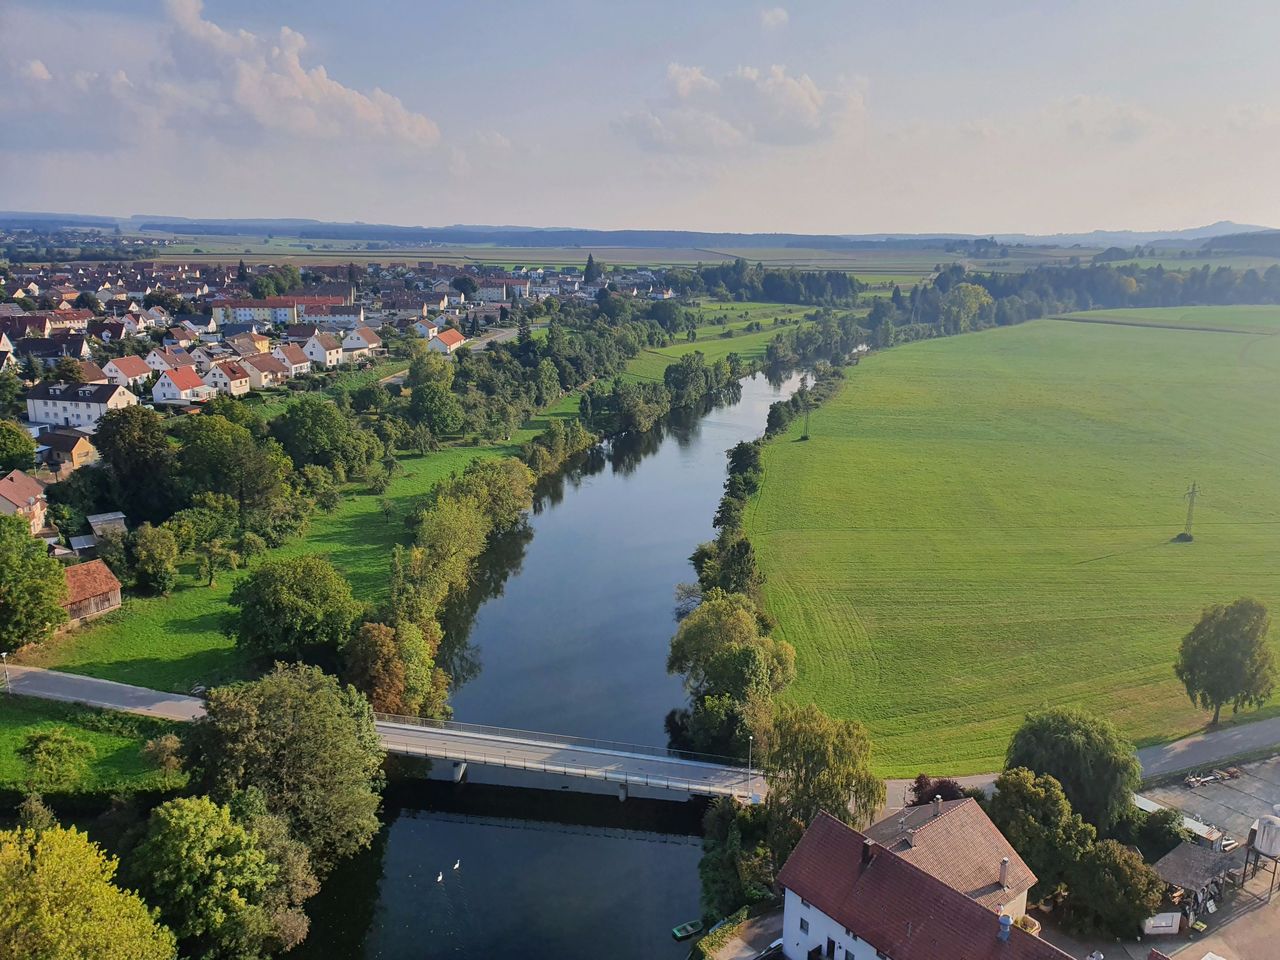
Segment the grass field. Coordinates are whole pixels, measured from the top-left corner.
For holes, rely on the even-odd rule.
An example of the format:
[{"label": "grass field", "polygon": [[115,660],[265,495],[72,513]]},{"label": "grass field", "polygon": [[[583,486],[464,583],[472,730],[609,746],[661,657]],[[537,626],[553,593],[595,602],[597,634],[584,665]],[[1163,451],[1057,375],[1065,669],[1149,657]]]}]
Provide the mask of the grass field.
[{"label": "grass field", "polygon": [[1241,306],[1210,306],[1171,308],[1141,308],[1087,311],[1063,315],[1061,319],[1075,320],[1094,323],[1168,327],[1252,334],[1280,334],[1280,306]]},{"label": "grass field", "polygon": [[59,726],[63,727],[77,739],[89,744],[94,752],[79,787],[90,790],[105,790],[158,787],[163,785],[161,776],[139,751],[144,742],[167,728],[162,722],[116,714],[111,714],[79,706],[15,696],[0,697],[0,788],[21,789],[25,788],[28,772],[17,753],[29,734]]},{"label": "grass field", "polygon": [[[799,655],[794,697],[869,725],[881,774],[974,773],[998,769],[1009,736],[1027,710],[1072,703],[1110,717],[1139,742],[1171,739],[1203,725],[1207,714],[1192,707],[1171,672],[1178,644],[1204,605],[1250,594],[1280,609],[1280,430],[1280,338],[1043,320],[1012,328],[908,345],[871,357],[852,370],[841,392],[812,416],[811,441],[798,442],[798,427],[766,448],[764,487],[746,521],[764,573],[766,605]],[[1193,545],[1170,543],[1185,521],[1183,493],[1192,479],[1200,484]],[[1256,312],[1244,310],[1220,323],[1256,324]]]},{"label": "grass field", "polygon": [[[186,692],[196,683],[209,685],[245,676],[247,667],[222,629],[231,589],[246,572],[221,572],[213,589],[196,582],[194,567],[187,567],[171,597],[129,597],[120,611],[47,643],[44,648],[25,656],[22,662],[176,692]],[[414,503],[442,479],[479,457],[517,454],[520,443],[545,427],[550,417],[577,416],[577,397],[570,395],[504,444],[449,447],[423,457],[414,455],[402,457],[403,473],[397,474],[385,496],[396,508],[390,519],[381,513],[378,496],[368,493],[362,485],[352,485],[333,514],[316,514],[306,534],[272,552],[273,557],[324,553],[348,579],[357,598],[374,604],[386,598],[390,548],[405,539],[403,520]]]}]

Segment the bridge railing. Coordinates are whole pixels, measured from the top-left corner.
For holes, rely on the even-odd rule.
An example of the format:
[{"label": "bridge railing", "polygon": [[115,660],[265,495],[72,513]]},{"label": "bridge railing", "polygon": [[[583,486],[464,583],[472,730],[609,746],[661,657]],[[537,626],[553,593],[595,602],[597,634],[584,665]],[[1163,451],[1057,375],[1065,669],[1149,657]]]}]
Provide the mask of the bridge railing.
[{"label": "bridge railing", "polygon": [[740,769],[741,776],[731,780],[712,777],[698,779],[630,772],[624,769],[575,765],[504,753],[497,744],[489,750],[423,744],[421,741],[405,740],[383,734],[384,747],[393,752],[453,761],[552,774],[630,786],[663,789],[704,796],[754,797],[762,782],[760,776],[751,777],[745,768]]},{"label": "bridge railing", "polygon": [[488,725],[403,716],[374,712],[378,722],[419,727],[497,739],[524,741],[559,746],[597,750],[736,767],[747,767],[746,759],[615,741],[539,732]]}]

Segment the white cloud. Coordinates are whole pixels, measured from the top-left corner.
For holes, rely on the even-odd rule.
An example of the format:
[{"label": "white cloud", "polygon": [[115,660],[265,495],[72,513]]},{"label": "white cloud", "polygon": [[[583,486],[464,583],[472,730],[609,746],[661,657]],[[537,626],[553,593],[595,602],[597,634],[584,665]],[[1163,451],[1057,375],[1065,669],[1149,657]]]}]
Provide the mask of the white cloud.
[{"label": "white cloud", "polygon": [[782,27],[788,24],[789,20],[789,13],[784,7],[774,7],[761,10],[760,15],[761,26],[766,30],[774,30]]},{"label": "white cloud", "polygon": [[39,59],[29,61],[19,67],[18,74],[23,80],[40,83],[50,81],[52,76],[44,63]]},{"label": "white cloud", "polygon": [[850,90],[825,90],[806,74],[791,74],[785,66],[774,65],[765,70],[743,66],[717,79],[708,75],[701,67],[670,63],[666,75],[668,95],[645,108],[627,113],[616,126],[647,149],[674,153],[707,154],[739,149],[745,145],[768,146],[795,146],[829,139],[862,114],[862,97]]}]

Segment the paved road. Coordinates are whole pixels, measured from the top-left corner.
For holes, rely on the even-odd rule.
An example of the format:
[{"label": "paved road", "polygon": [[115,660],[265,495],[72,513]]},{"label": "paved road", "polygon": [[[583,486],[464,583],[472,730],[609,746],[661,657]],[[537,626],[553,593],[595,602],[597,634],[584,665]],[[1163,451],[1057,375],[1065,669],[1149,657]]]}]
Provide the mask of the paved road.
[{"label": "paved road", "polygon": [[[518,736],[430,727],[381,721],[377,725],[384,746],[389,752],[544,772],[639,787],[659,788],[704,795],[733,795],[743,797],[765,790],[763,776],[750,777],[744,769],[641,752],[646,748],[605,748],[556,741],[554,735],[522,733]],[[14,694],[79,703],[179,721],[192,721],[206,712],[200,699],[99,679],[29,667],[9,665],[9,683]]]},{"label": "paved road", "polygon": [[1143,768],[1143,775],[1147,778],[1175,773],[1194,768],[1206,767],[1229,758],[1262,751],[1280,745],[1280,717],[1237,725],[1194,735],[1172,743],[1139,749],[1138,756]]}]

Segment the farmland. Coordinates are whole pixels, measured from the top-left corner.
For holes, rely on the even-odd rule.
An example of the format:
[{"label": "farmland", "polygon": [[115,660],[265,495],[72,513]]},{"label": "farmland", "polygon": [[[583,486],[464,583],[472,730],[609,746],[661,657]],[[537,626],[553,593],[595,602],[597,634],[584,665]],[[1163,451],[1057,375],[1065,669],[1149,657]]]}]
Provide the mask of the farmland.
[{"label": "farmland", "polygon": [[[1280,459],[1280,337],[1043,320],[1016,327],[898,347],[853,367],[842,391],[812,416],[811,440],[798,443],[798,427],[766,448],[764,489],[749,509],[747,525],[765,576],[765,603],[797,650],[798,678],[791,695],[868,724],[881,774],[972,773],[998,769],[1008,737],[1027,710],[1071,703],[1110,717],[1139,742],[1169,739],[1202,726],[1207,715],[1192,706],[1171,672],[1179,640],[1205,605],[1251,594],[1276,609],[1280,602],[1280,493],[1274,479]],[[1235,329],[1273,330],[1280,311],[1216,308],[1214,322]],[[1192,545],[1169,542],[1185,521],[1183,493],[1193,478],[1201,486]],[[1151,324],[1164,315],[1138,311]]]},{"label": "farmland", "polygon": [[1173,308],[1141,308],[1088,311],[1063,315],[1060,319],[1097,323],[1165,327],[1249,334],[1280,334],[1280,308],[1273,306],[1198,306]]}]

